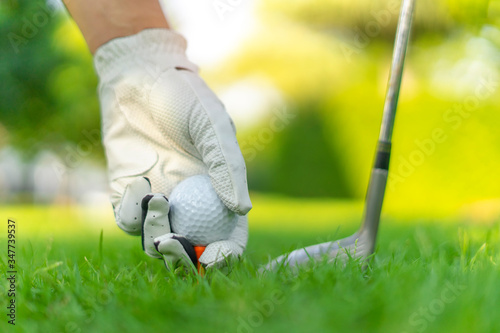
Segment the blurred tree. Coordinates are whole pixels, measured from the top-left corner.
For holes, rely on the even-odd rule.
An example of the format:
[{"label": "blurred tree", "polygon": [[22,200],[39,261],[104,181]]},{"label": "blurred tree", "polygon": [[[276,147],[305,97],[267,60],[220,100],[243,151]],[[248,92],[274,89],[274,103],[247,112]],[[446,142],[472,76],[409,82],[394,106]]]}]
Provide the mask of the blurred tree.
[{"label": "blurred tree", "polygon": [[[365,34],[374,34],[391,42],[394,38],[394,30],[398,20],[400,0],[356,0],[352,1],[330,0],[299,0],[291,2],[284,0],[266,0],[260,2],[261,15],[274,15],[281,16],[317,29],[338,34],[344,33],[348,35]],[[460,27],[465,23],[479,25],[484,23],[491,0],[418,0],[416,4],[416,13],[413,24],[413,33],[418,35],[422,33],[439,34],[446,34]]]},{"label": "blurred tree", "polygon": [[[0,35],[7,37],[0,39],[0,83],[2,87],[0,91],[0,123],[7,132],[9,144],[19,148],[30,155],[47,146],[66,155],[66,142],[78,143],[87,139],[84,132],[99,130],[98,102],[95,92],[97,81],[92,69],[92,61],[89,53],[84,44],[75,41],[81,40],[79,33],[60,8],[48,6],[44,0],[11,0],[0,2]],[[95,145],[95,152],[101,152],[100,145]],[[103,154],[94,154],[97,158]]]},{"label": "blurred tree", "polygon": [[349,198],[353,198],[353,191],[346,172],[345,157],[341,155],[343,150],[332,146],[331,142],[338,142],[336,138],[330,137],[336,134],[327,130],[326,122],[316,110],[322,106],[311,103],[303,110],[296,110],[297,116],[291,124],[283,131],[281,148],[274,161],[273,180],[268,189],[274,192],[297,196],[312,197],[324,196]]}]

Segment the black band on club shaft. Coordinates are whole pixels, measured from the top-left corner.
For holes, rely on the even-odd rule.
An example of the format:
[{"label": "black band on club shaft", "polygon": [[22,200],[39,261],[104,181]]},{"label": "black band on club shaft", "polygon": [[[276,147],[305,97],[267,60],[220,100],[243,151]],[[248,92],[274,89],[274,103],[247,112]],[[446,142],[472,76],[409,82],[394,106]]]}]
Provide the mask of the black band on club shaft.
[{"label": "black band on club shaft", "polygon": [[390,161],[391,143],[389,142],[379,141],[377,148],[377,150],[374,168],[379,169],[388,170]]}]

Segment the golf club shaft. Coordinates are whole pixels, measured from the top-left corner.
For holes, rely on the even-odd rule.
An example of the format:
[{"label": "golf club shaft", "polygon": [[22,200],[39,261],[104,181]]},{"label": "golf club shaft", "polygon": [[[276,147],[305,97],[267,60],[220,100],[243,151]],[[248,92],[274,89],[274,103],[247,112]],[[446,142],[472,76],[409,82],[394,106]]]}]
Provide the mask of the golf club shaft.
[{"label": "golf club shaft", "polygon": [[368,187],[363,222],[360,233],[363,234],[370,245],[370,253],[374,250],[386,186],[387,183],[391,149],[391,142],[402,76],[406,51],[408,43],[414,7],[414,0],[403,0],[395,40],[391,69],[389,76],[388,84],[379,139],[376,152],[375,163],[373,167]]},{"label": "golf club shaft", "polygon": [[388,84],[384,107],[382,123],[380,134],[379,141],[384,142],[391,142],[400,88],[405,58],[406,51],[408,43],[411,26],[414,7],[414,0],[403,0],[396,34],[391,69]]}]

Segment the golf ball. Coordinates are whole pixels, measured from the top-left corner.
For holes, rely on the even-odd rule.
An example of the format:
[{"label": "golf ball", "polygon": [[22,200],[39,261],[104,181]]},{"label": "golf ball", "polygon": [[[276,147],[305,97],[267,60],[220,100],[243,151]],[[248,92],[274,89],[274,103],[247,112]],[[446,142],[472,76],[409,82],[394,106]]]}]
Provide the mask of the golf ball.
[{"label": "golf ball", "polygon": [[237,220],[237,215],[226,207],[220,199],[212,186],[210,179],[207,175],[198,175],[187,178],[178,184],[172,192],[169,199],[170,207],[169,218],[172,231],[185,237],[194,245],[200,245],[205,246],[216,241],[228,239],[236,224]]}]

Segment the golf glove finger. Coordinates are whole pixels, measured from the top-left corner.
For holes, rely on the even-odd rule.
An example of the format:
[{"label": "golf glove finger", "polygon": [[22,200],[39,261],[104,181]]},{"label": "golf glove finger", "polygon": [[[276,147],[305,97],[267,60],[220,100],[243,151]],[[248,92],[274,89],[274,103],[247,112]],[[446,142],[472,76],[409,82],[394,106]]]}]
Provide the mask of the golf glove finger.
[{"label": "golf glove finger", "polygon": [[163,194],[148,194],[143,199],[141,204],[142,210],[142,240],[143,250],[150,256],[156,258],[161,258],[161,255],[157,251],[155,243],[155,238],[165,234],[169,234],[171,230],[168,213],[169,213],[170,207],[168,200]]},{"label": "golf glove finger", "polygon": [[147,194],[142,200],[142,242],[144,251],[150,256],[156,258],[162,258],[167,269],[174,269],[180,265],[187,267],[196,267],[197,263],[197,258],[193,247],[186,238],[171,232],[168,213],[170,209],[170,205],[167,198],[162,194]]},{"label": "golf glove finger", "polygon": [[219,268],[225,265],[228,260],[241,256],[246,246],[248,238],[248,219],[247,214],[243,216],[239,216],[236,226],[228,240],[223,240],[214,242],[208,245],[199,259],[200,263],[207,268]]},{"label": "golf glove finger", "polygon": [[191,267],[195,270],[198,262],[194,248],[187,239],[180,235],[177,235],[173,233],[169,233],[156,238],[155,237],[154,243],[157,251],[164,260],[166,268],[170,270],[175,270],[178,266]]}]

